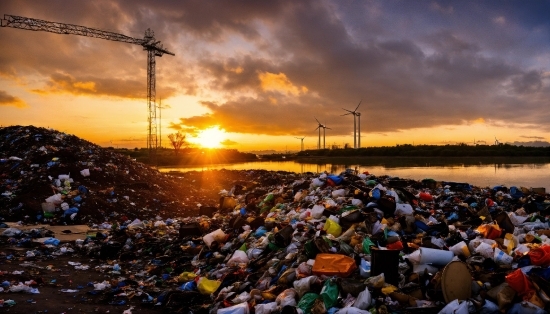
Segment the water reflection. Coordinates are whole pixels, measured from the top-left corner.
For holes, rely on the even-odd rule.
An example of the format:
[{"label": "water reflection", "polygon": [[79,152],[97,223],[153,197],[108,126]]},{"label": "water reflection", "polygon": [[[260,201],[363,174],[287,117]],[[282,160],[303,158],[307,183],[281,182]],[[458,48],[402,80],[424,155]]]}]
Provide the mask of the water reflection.
[{"label": "water reflection", "polygon": [[357,162],[347,162],[321,163],[302,163],[294,161],[286,161],[282,162],[270,161],[227,164],[219,164],[196,167],[172,167],[160,168],[161,172],[176,171],[199,171],[213,169],[251,170],[258,169],[274,171],[286,171],[300,173],[310,172],[317,173],[326,171],[337,175],[347,169],[356,169],[361,173],[367,171],[378,176],[383,175],[418,180],[429,178],[440,181],[464,182],[483,187],[492,187],[496,185],[534,187],[544,187],[550,192],[550,163],[538,164],[539,163],[519,164],[497,163],[479,163],[475,164],[461,163],[454,163],[445,165],[439,164],[414,162],[415,165],[405,164],[399,165],[394,161],[387,161],[382,164],[378,163],[372,164]]}]

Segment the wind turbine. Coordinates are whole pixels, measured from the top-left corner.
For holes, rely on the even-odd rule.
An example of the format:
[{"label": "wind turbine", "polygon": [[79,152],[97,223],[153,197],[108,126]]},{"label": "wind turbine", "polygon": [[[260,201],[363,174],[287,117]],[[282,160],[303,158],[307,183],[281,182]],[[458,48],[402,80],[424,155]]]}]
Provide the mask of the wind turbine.
[{"label": "wind turbine", "polygon": [[[354,117],[354,148],[360,148],[361,146],[361,138],[360,123],[360,119],[361,113],[357,111],[362,101],[363,100],[361,100],[355,110],[351,111],[344,108],[341,108],[344,110],[348,112],[348,113],[341,115],[343,116],[352,114]],[[356,116],[358,121],[356,123]],[[358,130],[357,128],[358,125]]]},{"label": "wind turbine", "polygon": [[303,141],[305,138],[306,137],[301,138],[297,137],[294,138],[302,140],[301,141],[301,151],[305,150],[304,149],[304,145]]},{"label": "wind turbine", "polygon": [[497,139],[495,135],[495,145],[499,145],[500,143],[498,139]]},{"label": "wind turbine", "polygon": [[314,117],[315,119],[318,123],[318,125],[316,129],[314,130],[319,130],[318,133],[319,133],[318,138],[318,144],[317,149],[320,149],[321,147],[321,128],[322,128],[325,126],[319,122],[316,118],[317,117]]},{"label": "wind turbine", "polygon": [[326,129],[332,129],[330,128],[329,128],[325,125],[327,124],[323,125],[322,124],[323,130],[323,149],[327,148],[326,147],[325,145]]}]

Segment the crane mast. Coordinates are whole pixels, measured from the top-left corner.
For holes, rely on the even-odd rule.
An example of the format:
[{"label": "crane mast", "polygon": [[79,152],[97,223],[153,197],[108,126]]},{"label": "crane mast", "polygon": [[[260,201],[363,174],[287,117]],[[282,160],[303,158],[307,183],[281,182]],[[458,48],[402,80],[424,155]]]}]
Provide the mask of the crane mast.
[{"label": "crane mast", "polygon": [[71,24],[53,22],[31,18],[5,14],[0,24],[1,27],[8,27],[36,31],[42,31],[60,34],[69,34],[103,39],[140,45],[147,51],[147,96],[148,118],[148,127],[147,146],[150,157],[154,157],[158,146],[157,125],[157,119],[156,114],[157,110],[156,101],[156,77],[155,73],[156,63],[155,57],[161,57],[163,54],[176,55],[163,47],[161,43],[154,38],[154,33],[151,29],[146,29],[144,38],[135,38],[112,32]]}]

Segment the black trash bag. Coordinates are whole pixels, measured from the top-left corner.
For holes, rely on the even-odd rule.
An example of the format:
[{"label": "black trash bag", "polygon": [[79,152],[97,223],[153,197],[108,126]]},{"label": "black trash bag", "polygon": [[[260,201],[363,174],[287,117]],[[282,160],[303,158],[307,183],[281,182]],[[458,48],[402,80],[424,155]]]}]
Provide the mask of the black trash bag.
[{"label": "black trash bag", "polygon": [[350,228],[354,223],[358,223],[364,221],[365,217],[360,210],[353,210],[355,211],[348,212],[343,214],[340,219],[340,224],[343,230],[346,230]]},{"label": "black trash bag", "polygon": [[101,246],[100,253],[100,259],[118,259],[118,257],[122,248],[122,244],[118,242],[113,241],[109,241]]}]

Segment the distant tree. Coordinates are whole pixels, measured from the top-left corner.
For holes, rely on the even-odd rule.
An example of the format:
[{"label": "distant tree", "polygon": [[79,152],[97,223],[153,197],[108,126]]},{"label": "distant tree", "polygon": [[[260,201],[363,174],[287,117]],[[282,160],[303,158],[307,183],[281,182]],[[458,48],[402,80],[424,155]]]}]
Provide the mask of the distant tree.
[{"label": "distant tree", "polygon": [[174,149],[175,155],[177,156],[182,146],[187,145],[186,139],[186,135],[185,135],[179,131],[177,133],[173,133],[168,135],[171,144]]}]

